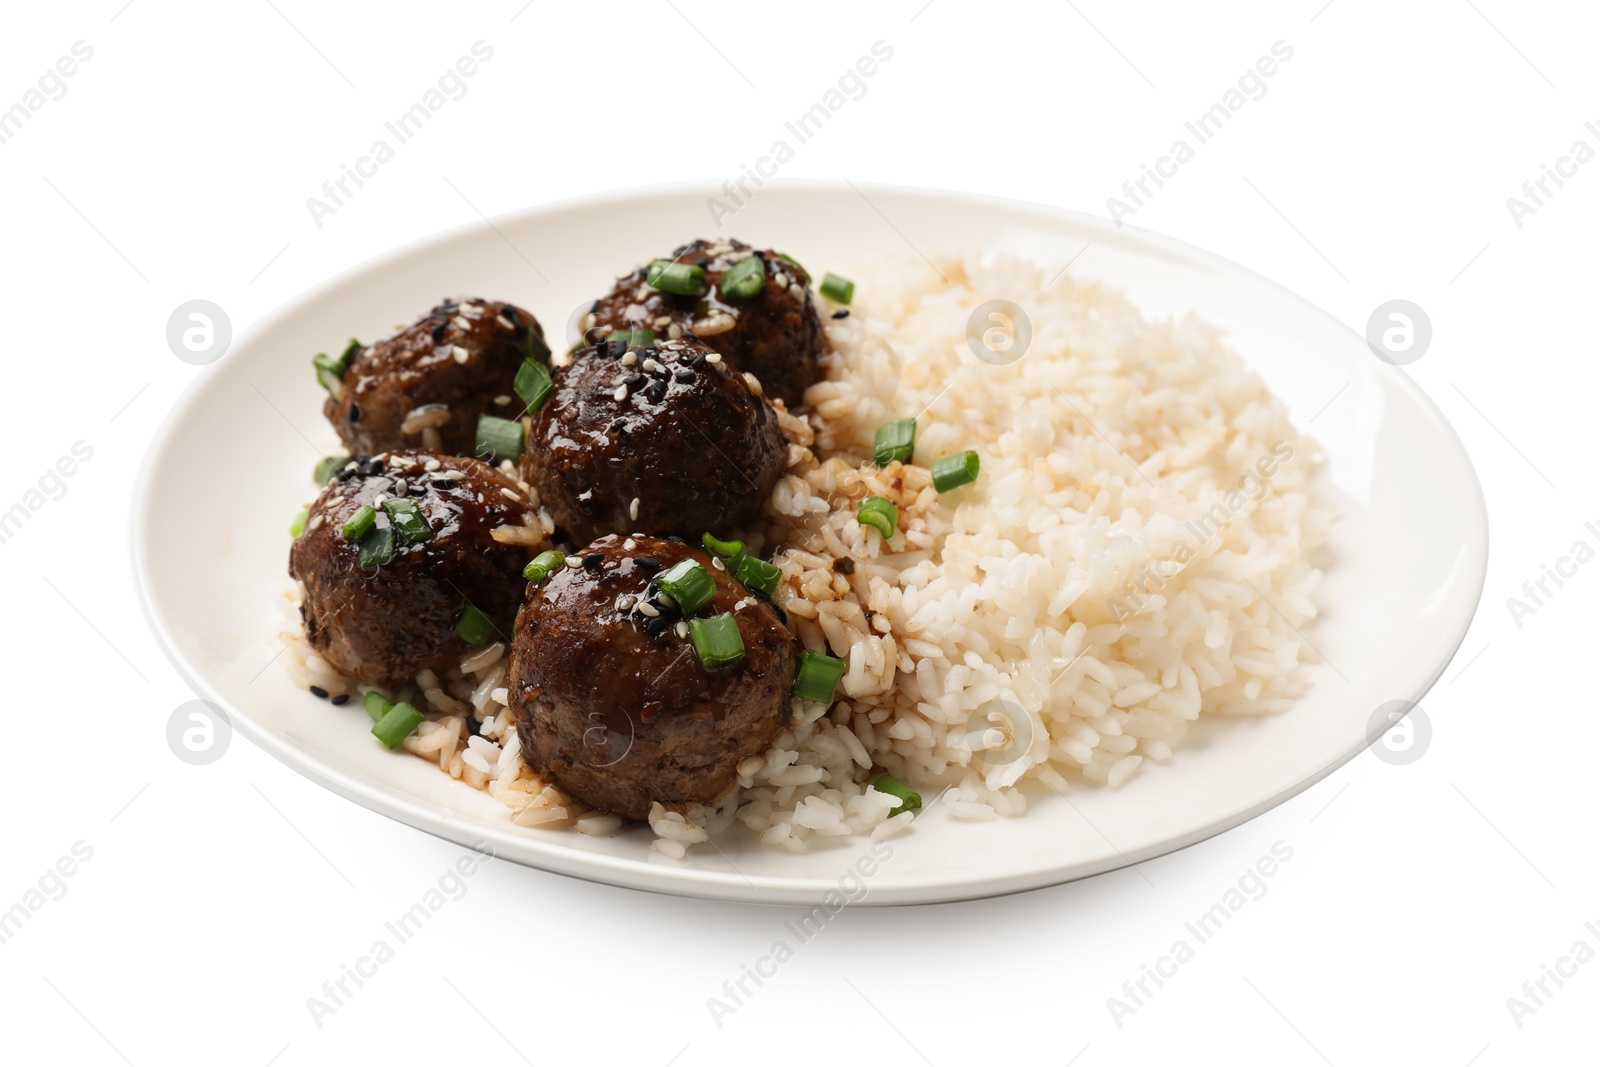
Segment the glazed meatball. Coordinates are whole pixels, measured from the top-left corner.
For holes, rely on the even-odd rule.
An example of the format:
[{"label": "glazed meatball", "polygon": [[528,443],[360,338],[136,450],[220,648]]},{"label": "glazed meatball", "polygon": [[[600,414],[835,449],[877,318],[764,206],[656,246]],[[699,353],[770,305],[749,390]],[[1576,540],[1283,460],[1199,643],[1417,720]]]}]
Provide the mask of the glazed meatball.
[{"label": "glazed meatball", "polygon": [[[594,304],[587,324],[606,333],[624,329],[649,329],[661,340],[688,336],[700,339],[727,358],[737,369],[755,374],[768,396],[781,398],[791,410],[800,405],[805,389],[818,380],[825,336],[809,287],[809,276],[800,265],[771,250],[754,250],[737,240],[725,239],[712,242],[699,240],[676,249],[670,261],[703,268],[705,291],[700,295],[680,295],[652,288],[647,265],[619,279],[613,290]],[[760,266],[759,287],[750,297],[726,294],[723,283],[730,271],[737,277],[752,268],[740,266],[754,257]],[[756,278],[748,278],[744,284],[754,287]]]},{"label": "glazed meatball", "polygon": [[[521,574],[529,551],[518,542],[539,521],[516,480],[475,459],[418,452],[356,458],[340,470],[311,506],[304,531],[291,547],[289,573],[305,587],[301,610],[309,643],[335,669],[366,684],[404,684],[424,669],[443,671],[472,648],[455,631],[469,603],[485,614],[504,639],[508,639],[526,586]],[[364,507],[372,508],[369,531],[359,541],[346,536],[344,528]],[[511,543],[501,543],[494,532],[501,527],[518,527],[521,538],[501,532]],[[392,557],[385,560],[385,539],[393,537]]]},{"label": "glazed meatball", "polygon": [[699,539],[703,533],[737,526],[757,514],[785,467],[786,450],[774,408],[720,354],[699,343],[686,340],[655,343],[629,349],[619,340],[581,349],[568,365],[556,369],[552,394],[534,417],[523,459],[525,479],[538,493],[559,527],[578,545],[606,533],[637,530]]},{"label": "glazed meatball", "polygon": [[[770,604],[751,595],[702,551],[673,540],[609,535],[594,542],[540,584],[532,585],[513,639],[507,684],[523,752],[535,769],[586,804],[633,819],[646,819],[654,800],[677,810],[690,803],[718,804],[735,788],[739,762],[765,752],[785,721],[796,658],[795,640]],[[715,581],[715,597],[693,614],[698,618],[731,612],[744,646],[744,657],[735,664],[712,670],[703,665],[681,614],[670,603],[656,599],[655,577],[684,560],[696,560]]]},{"label": "glazed meatball", "polygon": [[548,363],[550,354],[539,323],[531,314],[513,305],[466,299],[459,302],[447,300],[397,334],[350,352],[348,367],[330,386],[323,411],[352,454],[375,454],[388,450],[424,447],[445,453],[473,455],[480,414],[518,418],[524,409],[514,390],[515,379],[526,358]]}]

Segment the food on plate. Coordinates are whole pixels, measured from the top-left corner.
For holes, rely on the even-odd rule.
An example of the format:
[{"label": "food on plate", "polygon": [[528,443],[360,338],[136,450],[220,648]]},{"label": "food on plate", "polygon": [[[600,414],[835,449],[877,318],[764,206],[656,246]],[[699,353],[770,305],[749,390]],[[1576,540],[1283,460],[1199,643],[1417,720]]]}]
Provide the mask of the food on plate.
[{"label": "food on plate", "polygon": [[[626,279],[597,305],[585,345],[551,362],[525,357],[513,386],[517,411],[479,418],[474,443],[500,464],[435,460],[470,481],[415,496],[385,464],[427,462],[410,452],[323,467],[333,480],[303,520],[290,571],[304,582],[305,631],[288,660],[309,686],[347,699],[361,692],[377,741],[436,762],[442,771],[495,797],[518,825],[604,834],[645,819],[670,858],[725,834],[796,852],[848,835],[891,836],[934,806],[949,817],[977,821],[1026,812],[1031,798],[1097,786],[1115,788],[1174,754],[1196,722],[1287,710],[1306,686],[1329,512],[1312,489],[1322,456],[1278,401],[1214,330],[1194,317],[1151,319],[1104,284],[990,252],[856,263],[819,289],[836,310],[819,323],[806,273],[779,255],[728,241],[688,245]],[[417,499],[429,536],[406,542],[405,523],[376,497]],[[374,526],[401,523],[394,556],[366,546],[359,506]],[[450,526],[458,492],[504,513]]]},{"label": "food on plate", "polygon": [[364,346],[353,339],[337,357],[321,353],[313,360],[318,378],[328,392],[323,411],[350,453],[372,455],[389,450],[422,448],[458,455],[478,455],[480,417],[516,420],[526,407],[515,386],[527,360],[546,367],[551,355],[536,317],[513,304],[466,298],[444,301],[409,326],[388,337]]},{"label": "food on plate", "polygon": [[609,534],[576,551],[539,582],[532,584],[512,642],[507,686],[524,757],[581,803],[632,819],[646,819],[654,805],[718,804],[737,786],[739,763],[762,756],[788,717],[797,643],[772,606],[736,580],[719,558],[682,542],[652,537]]},{"label": "food on plate", "polygon": [[303,586],[301,609],[308,644],[334,669],[359,682],[376,685],[412,680],[423,670],[446,670],[471,650],[509,633],[522,599],[528,529],[539,524],[520,482],[476,459],[418,451],[355,458],[339,468],[310,507],[304,529],[290,548],[289,574]]},{"label": "food on plate", "polygon": [[[586,324],[606,336],[622,331],[647,331],[660,340],[692,336],[704,341],[740,370],[754,373],[768,396],[782,399],[791,410],[799,405],[807,388],[820,378],[825,337],[810,289],[810,276],[799,263],[774,250],[753,249],[741,241],[726,239],[696,240],[619,278],[613,290],[595,302]],[[851,296],[842,290],[834,294],[846,305]]]},{"label": "food on plate", "polygon": [[752,383],[719,353],[694,340],[654,341],[631,347],[620,339],[584,347],[554,373],[553,392],[534,416],[523,460],[524,479],[535,489],[559,528],[578,545],[606,533],[638,531],[698,538],[705,530],[726,528],[746,522],[758,514],[783,470],[786,451],[777,413]]}]

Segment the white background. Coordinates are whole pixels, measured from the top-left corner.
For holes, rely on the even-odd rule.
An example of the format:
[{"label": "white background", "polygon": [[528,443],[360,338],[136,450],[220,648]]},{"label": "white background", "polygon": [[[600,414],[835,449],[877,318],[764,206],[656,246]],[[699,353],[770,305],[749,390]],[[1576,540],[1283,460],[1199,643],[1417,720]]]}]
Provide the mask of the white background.
[{"label": "white background", "polygon": [[[1600,519],[1593,486],[1595,225],[1600,213],[1600,161],[1586,166],[1519,228],[1505,202],[1600,118],[1592,10],[1503,0],[1308,0],[1225,4],[861,3],[354,3],[103,1],[8,6],[0,47],[0,107],[9,106],[80,39],[94,55],[0,152],[10,411],[0,509],[11,506],[80,439],[94,455],[0,552],[0,586],[10,633],[0,910],[12,905],[79,840],[94,853],[0,953],[0,1040],[8,1062],[289,1064],[363,1062],[863,1063],[1141,1063],[1168,1056],[1232,1064],[1590,1063],[1600,962],[1587,964],[1519,1027],[1505,1002],[1600,922],[1600,866],[1594,855],[1594,601],[1600,566],[1584,568],[1519,628],[1505,602]],[[140,456],[174,400],[203,371],[174,359],[163,338],[171,309],[199,296],[225,307],[237,331],[296,293],[394,246],[493,214],[602,189],[734,175],[880,38],[895,54],[854,101],[784,169],[784,177],[922,184],[1003,195],[1096,212],[1279,39],[1295,50],[1267,87],[1132,220],[1216,251],[1280,281],[1360,330],[1378,303],[1404,296],[1432,316],[1434,347],[1410,369],[1466,439],[1491,501],[1494,549],[1483,606],[1456,662],[1424,705],[1435,734],[1422,759],[1398,768],[1366,754],[1299,798],[1205,845],[1085,882],[981,903],[844,913],[719,1029],[705,1002],[772,945],[792,911],[655,897],[492,863],[346,1005],[317,1027],[305,1005],[453,864],[461,850],[337,799],[238,739],[219,764],[191,768],[168,751],[164,724],[188,694],[144,628],[128,573],[127,510]],[[320,229],[304,204],[480,38],[495,50],[468,88]],[[1106,1005],[1279,840],[1294,856],[1224,931],[1118,1027]]]}]

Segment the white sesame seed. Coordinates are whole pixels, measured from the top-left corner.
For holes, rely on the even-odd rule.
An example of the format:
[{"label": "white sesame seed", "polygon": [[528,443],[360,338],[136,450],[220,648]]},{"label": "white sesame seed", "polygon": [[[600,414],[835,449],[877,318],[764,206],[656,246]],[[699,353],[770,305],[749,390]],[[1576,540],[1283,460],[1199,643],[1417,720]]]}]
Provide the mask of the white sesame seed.
[{"label": "white sesame seed", "polygon": [[456,362],[460,364],[464,364],[468,361],[470,354],[466,349],[460,346],[451,346],[451,353]]},{"label": "white sesame seed", "polygon": [[639,611],[648,617],[654,618],[659,616],[659,612],[652,604],[642,599],[637,606]]},{"label": "white sesame seed", "polygon": [[494,397],[494,403],[499,406],[503,406],[509,404],[511,401],[511,396],[506,394],[502,394]]},{"label": "white sesame seed", "polygon": [[473,319],[481,317],[482,313],[482,309],[474,300],[466,300],[461,303],[458,309],[461,314]]},{"label": "white sesame seed", "polygon": [[472,324],[470,320],[461,316],[457,316],[451,320],[451,325],[463,332],[467,332],[471,330]]},{"label": "white sesame seed", "polygon": [[674,323],[667,328],[667,334],[670,339],[676,341],[682,337],[682,329],[679,324]]},{"label": "white sesame seed", "polygon": [[674,627],[675,634],[680,638],[684,638],[688,636],[689,632],[689,628],[687,622],[680,620]]},{"label": "white sesame seed", "polygon": [[429,458],[424,464],[424,470],[429,471],[435,471],[439,469],[441,465],[439,460],[435,458]]},{"label": "white sesame seed", "polygon": [[327,500],[327,507],[336,507],[344,502],[344,499],[342,495],[336,495]]},{"label": "white sesame seed", "polygon": [[631,610],[637,600],[636,596],[631,595],[625,595],[619,599],[618,606],[621,610],[626,611]]},{"label": "white sesame seed", "polygon": [[633,366],[637,361],[637,354],[633,351],[627,351],[622,357],[620,361],[621,365],[626,366]]},{"label": "white sesame seed", "polygon": [[313,518],[308,525],[307,530],[316,530],[323,522],[324,516],[320,514]]},{"label": "white sesame seed", "polygon": [[375,507],[381,506],[384,501],[388,499],[388,495],[384,493],[380,493],[374,498],[373,505]]},{"label": "white sesame seed", "polygon": [[505,329],[514,331],[515,327],[504,315],[496,315],[496,323]]},{"label": "white sesame seed", "polygon": [[670,325],[672,321],[670,315],[660,315],[655,318],[653,323],[656,328],[664,329]]},{"label": "white sesame seed", "polygon": [[629,511],[631,520],[637,520],[639,515],[640,505],[640,499],[636,497],[631,500]]},{"label": "white sesame seed", "polygon": [[787,288],[789,284],[789,280],[787,274],[782,271],[777,271],[773,277],[774,283],[781,288]]},{"label": "white sesame seed", "polygon": [[499,469],[503,472],[514,474],[517,472],[516,466],[510,459],[505,459],[500,462]]},{"label": "white sesame seed", "polygon": [[708,364],[716,364],[721,362],[722,358],[720,353],[713,352],[705,356],[705,362]]},{"label": "white sesame seed", "polygon": [[582,561],[580,557],[576,556],[568,556],[565,560],[565,565],[570,568],[576,568],[581,567]]},{"label": "white sesame seed", "polygon": [[503,496],[514,502],[521,503],[521,497],[513,490],[503,486],[500,491]]},{"label": "white sesame seed", "polygon": [[409,487],[404,479],[400,479],[395,482],[393,487],[396,498],[404,498],[407,494]]},{"label": "white sesame seed", "polygon": [[653,358],[650,358],[645,360],[642,366],[645,371],[653,373],[662,371],[665,369],[661,363]]},{"label": "white sesame seed", "polygon": [[625,550],[631,551],[636,549],[637,545],[636,541],[630,537],[624,540],[623,546]]},{"label": "white sesame seed", "polygon": [[756,395],[762,395],[762,388],[758,379],[752,374],[745,372],[743,378],[749,390]]},{"label": "white sesame seed", "polygon": [[619,402],[623,401],[627,398],[628,392],[626,385],[619,385],[613,394],[614,400]]}]

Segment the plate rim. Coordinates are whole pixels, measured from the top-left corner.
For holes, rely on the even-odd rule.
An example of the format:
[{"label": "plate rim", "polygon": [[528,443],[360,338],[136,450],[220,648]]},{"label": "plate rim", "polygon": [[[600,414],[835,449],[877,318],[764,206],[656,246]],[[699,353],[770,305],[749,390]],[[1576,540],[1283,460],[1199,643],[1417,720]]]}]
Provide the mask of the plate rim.
[{"label": "plate rim", "polygon": [[[345,799],[412,828],[465,847],[481,842],[512,846],[495,856],[549,873],[632,890],[700,899],[779,906],[814,905],[836,885],[809,878],[742,875],[694,866],[656,867],[645,860],[574,850],[563,845],[439,810],[415,797],[389,793],[313,757],[265,728],[220,695],[181,650],[156,606],[149,528],[157,461],[173,446],[178,430],[206,391],[209,376],[202,367],[166,412],[142,456],[132,488],[128,550],[141,613],[166,658],[191,691],[223,712],[234,730],[296,772]],[[1248,806],[1174,837],[1094,862],[1062,863],[1000,878],[920,881],[902,886],[874,882],[871,891],[848,907],[927,905],[1003,896],[1078,881],[1179,852],[1244,824],[1303,793],[1344,767],[1382,733],[1338,754],[1316,770]],[[217,366],[329,290],[385,265],[486,230],[573,210],[693,193],[717,194],[712,179],[688,180],[608,189],[545,202],[432,232],[379,252],[294,293],[237,333]],[[1453,662],[1479,611],[1485,591],[1490,542],[1488,504],[1471,454],[1440,406],[1401,367],[1383,381],[1412,401],[1432,422],[1470,480],[1470,526],[1460,542],[1469,552],[1466,575],[1475,585],[1434,668],[1420,675],[1407,699],[1420,703]],[[1105,231],[1114,225],[1098,215],[1022,199],[927,186],[803,179],[769,182],[775,191],[804,192],[855,190],[1004,209]],[[1164,233],[1129,224],[1112,231],[1209,267],[1232,272],[1281,291],[1348,338],[1363,340],[1351,327],[1294,290],[1228,258]]]}]

